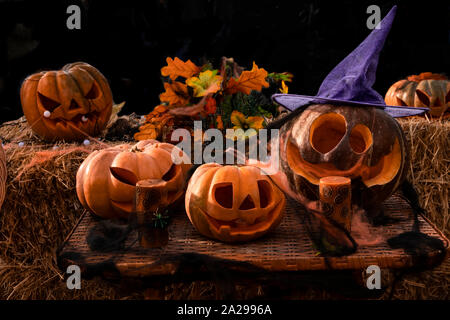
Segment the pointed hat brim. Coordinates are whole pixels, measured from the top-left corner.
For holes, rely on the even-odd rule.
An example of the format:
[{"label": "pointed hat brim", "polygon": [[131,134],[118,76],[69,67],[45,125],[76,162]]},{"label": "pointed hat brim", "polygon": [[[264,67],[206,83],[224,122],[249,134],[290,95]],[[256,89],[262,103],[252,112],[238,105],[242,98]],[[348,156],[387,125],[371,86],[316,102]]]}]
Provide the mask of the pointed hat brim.
[{"label": "pointed hat brim", "polygon": [[402,117],[418,115],[422,114],[430,110],[427,108],[399,106],[390,106],[383,104],[370,103],[359,101],[345,100],[326,98],[317,96],[313,96],[290,94],[275,94],[271,97],[274,101],[287,109],[293,111],[303,106],[311,104],[328,104],[339,105],[362,106],[376,107],[380,108],[393,117]]}]

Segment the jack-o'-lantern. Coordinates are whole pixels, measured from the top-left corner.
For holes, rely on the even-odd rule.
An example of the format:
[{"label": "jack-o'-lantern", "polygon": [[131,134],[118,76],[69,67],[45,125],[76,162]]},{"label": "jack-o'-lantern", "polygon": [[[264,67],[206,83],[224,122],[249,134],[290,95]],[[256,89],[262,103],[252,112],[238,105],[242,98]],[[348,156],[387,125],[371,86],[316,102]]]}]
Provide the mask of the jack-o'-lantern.
[{"label": "jack-o'-lantern", "polygon": [[165,207],[173,203],[183,195],[186,182],[187,172],[191,165],[185,162],[175,164],[171,155],[174,148],[178,149],[181,158],[187,160],[185,154],[173,144],[161,143],[155,140],[144,140],[132,146],[126,144],[92,152],[79,167],[76,178],[76,189],[78,197],[82,205],[93,213],[103,218],[126,218],[134,209],[134,203],[137,181],[151,179],[157,184],[159,188],[163,187],[168,195],[163,199],[159,198],[160,203],[150,205],[154,207]]},{"label": "jack-o'-lantern", "polygon": [[85,139],[90,136],[96,136],[105,128],[111,115],[113,102],[111,90],[105,77],[95,68],[86,63],[79,62],[65,65],[61,70],[40,72],[27,77],[23,82],[20,93],[22,108],[29,125],[35,133],[45,140],[65,140],[69,141]]},{"label": "jack-o'-lantern", "polygon": [[224,166],[214,163],[209,163],[201,166],[196,170],[190,181],[186,192],[185,205],[187,214],[194,227],[205,236],[225,242],[235,242],[248,241],[259,237],[274,229],[281,221],[285,205],[285,198],[283,194],[261,170],[255,167],[247,166]]},{"label": "jack-o'-lantern", "polygon": [[370,208],[382,202],[392,194],[404,179],[407,168],[408,151],[404,135],[398,123],[390,116],[381,109],[361,106],[339,106],[324,104],[309,106],[299,115],[284,126],[280,133],[280,158],[281,170],[285,173],[291,189],[297,192],[300,201],[313,201],[319,199],[319,182],[321,178],[331,176],[349,177],[352,182],[352,199],[364,208]]},{"label": "jack-o'-lantern", "polygon": [[410,76],[393,84],[386,93],[385,100],[387,104],[399,106],[428,107],[430,115],[435,117],[439,117],[445,114],[449,110],[450,100],[450,81],[444,76],[427,72],[419,75]]}]

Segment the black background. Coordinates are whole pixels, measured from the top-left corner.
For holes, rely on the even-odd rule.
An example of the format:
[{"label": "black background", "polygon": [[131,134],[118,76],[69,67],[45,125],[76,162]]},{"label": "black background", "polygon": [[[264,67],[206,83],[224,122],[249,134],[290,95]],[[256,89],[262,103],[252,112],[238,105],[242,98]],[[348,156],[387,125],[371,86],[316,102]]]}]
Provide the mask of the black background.
[{"label": "black background", "polygon": [[[200,65],[206,58],[217,63],[222,56],[233,57],[241,65],[250,68],[253,61],[270,72],[289,71],[294,74],[294,80],[290,87],[290,93],[314,95],[328,72],[360,43],[371,32],[366,28],[367,7],[372,4],[380,5],[382,18],[394,4],[398,5],[397,16],[380,58],[375,89],[383,95],[392,83],[408,75],[428,71],[448,74],[450,38],[449,19],[450,4],[445,1],[337,1],[205,0],[189,0],[107,1],[103,0],[39,1],[0,0],[0,122],[22,117],[19,95],[20,84],[26,76],[40,70],[58,69],[68,62],[85,61],[97,67],[109,79],[115,102],[127,101],[124,113],[149,113],[158,102],[158,96],[163,90],[159,72],[167,56],[189,59]],[[71,4],[80,5],[82,30],[67,30],[67,7]]]}]

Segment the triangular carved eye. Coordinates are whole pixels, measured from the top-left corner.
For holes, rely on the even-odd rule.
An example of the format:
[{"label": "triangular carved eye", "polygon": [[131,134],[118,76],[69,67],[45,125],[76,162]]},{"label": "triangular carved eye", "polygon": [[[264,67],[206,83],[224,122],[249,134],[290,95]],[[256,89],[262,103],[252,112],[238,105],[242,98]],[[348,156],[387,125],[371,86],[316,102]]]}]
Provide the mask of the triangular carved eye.
[{"label": "triangular carved eye", "polygon": [[214,193],[215,200],[216,200],[218,204],[225,208],[231,209],[233,206],[233,185],[230,183],[223,183],[221,184],[216,186]]},{"label": "triangular carved eye", "polygon": [[271,193],[272,189],[268,181],[262,180],[258,180],[258,186],[260,201],[260,208],[266,208],[272,200],[272,196]]},{"label": "triangular carved eye", "polygon": [[177,172],[177,168],[174,163],[172,165],[168,171],[163,175],[161,179],[165,181],[169,181],[173,179],[176,176]]},{"label": "triangular carved eye", "polygon": [[42,94],[38,92],[38,96],[41,103],[43,107],[47,110],[51,112],[55,109],[60,106],[60,103],[49,98]]},{"label": "triangular carved eye", "polygon": [[407,104],[401,99],[397,97],[396,98],[398,107],[399,106],[407,106]]},{"label": "triangular carved eye", "polygon": [[91,88],[87,94],[86,94],[85,98],[88,99],[96,99],[99,95],[99,91],[97,86],[94,82]]},{"label": "triangular carved eye", "polygon": [[417,96],[422,103],[427,106],[430,106],[430,100],[427,94],[424,92],[420,90],[416,90],[416,92]]}]

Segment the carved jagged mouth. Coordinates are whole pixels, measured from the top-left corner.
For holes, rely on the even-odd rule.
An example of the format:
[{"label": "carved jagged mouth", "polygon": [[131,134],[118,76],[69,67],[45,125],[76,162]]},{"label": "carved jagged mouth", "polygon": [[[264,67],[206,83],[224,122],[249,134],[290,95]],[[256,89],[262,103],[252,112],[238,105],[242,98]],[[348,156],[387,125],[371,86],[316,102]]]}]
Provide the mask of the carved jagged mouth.
[{"label": "carved jagged mouth", "polygon": [[68,122],[78,127],[83,125],[96,123],[100,115],[100,112],[99,112],[94,111],[86,114],[79,114],[72,118],[73,119],[53,118],[45,118],[46,122],[55,126],[57,125],[68,126]]},{"label": "carved jagged mouth", "polygon": [[265,216],[257,218],[254,224],[249,225],[243,221],[239,219],[231,221],[226,221],[218,220],[210,216],[210,215],[200,208],[198,208],[204,216],[208,220],[209,224],[215,233],[228,236],[249,234],[250,235],[254,234],[256,231],[260,231],[264,232],[270,228],[278,217],[281,212],[281,208],[283,204],[283,201],[279,201],[275,207]]}]

